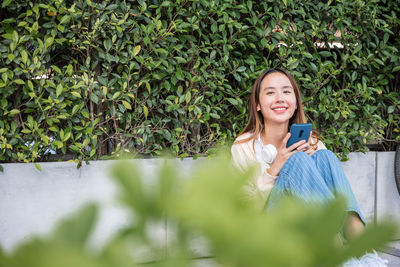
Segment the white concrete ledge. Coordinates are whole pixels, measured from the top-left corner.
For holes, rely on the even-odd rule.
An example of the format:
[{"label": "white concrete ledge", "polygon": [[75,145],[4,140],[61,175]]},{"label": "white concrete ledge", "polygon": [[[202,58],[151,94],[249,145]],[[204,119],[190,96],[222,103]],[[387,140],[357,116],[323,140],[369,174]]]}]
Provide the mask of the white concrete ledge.
[{"label": "white concrete ledge", "polygon": [[[0,174],[0,245],[5,251],[10,251],[17,245],[34,235],[45,235],[51,232],[59,220],[75,211],[83,204],[89,202],[99,203],[100,209],[100,215],[97,227],[93,236],[93,243],[102,244],[117,230],[127,223],[128,215],[115,199],[116,187],[109,175],[109,170],[114,161],[94,161],[77,169],[76,164],[64,162],[52,163],[41,163],[42,171],[38,171],[33,164],[2,164],[4,172]],[[370,152],[365,154],[352,152],[349,156],[351,161],[341,163],[358,201],[361,209],[368,222],[378,221],[386,216],[396,216],[400,221],[400,196],[395,187],[394,174],[394,152]],[[154,180],[157,169],[161,161],[156,159],[135,160],[141,171],[146,174],[147,183]],[[182,160],[176,159],[180,171],[188,172],[197,163],[208,159],[197,160],[187,159]],[[167,241],[168,235],[164,225],[154,227],[155,231],[161,240]]]}]

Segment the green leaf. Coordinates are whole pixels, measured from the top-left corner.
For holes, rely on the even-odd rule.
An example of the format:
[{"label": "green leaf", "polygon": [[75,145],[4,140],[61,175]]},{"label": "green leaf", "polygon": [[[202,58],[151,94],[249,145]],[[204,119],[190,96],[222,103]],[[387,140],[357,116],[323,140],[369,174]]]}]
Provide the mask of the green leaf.
[{"label": "green leaf", "polygon": [[246,70],[246,67],[244,66],[239,66],[241,67],[237,68],[237,72],[242,72]]},{"label": "green leaf", "polygon": [[140,12],[143,12],[147,10],[147,6],[146,2],[142,2],[140,10],[142,11]]},{"label": "green leaf", "polygon": [[2,165],[0,165],[0,172],[4,172],[4,169]]},{"label": "green leaf", "polygon": [[233,105],[236,105],[234,106],[238,105],[238,101],[237,100],[232,98],[228,98],[227,100]]},{"label": "green leaf", "polygon": [[148,113],[148,109],[144,104],[143,109],[143,111],[146,119],[147,119]]},{"label": "green leaf", "polygon": [[121,94],[121,92],[119,91],[115,93],[114,93],[112,97],[113,100],[117,99]]},{"label": "green leaf", "polygon": [[396,72],[400,70],[400,65],[398,66],[397,66],[393,68],[392,72]]},{"label": "green leaf", "polygon": [[28,56],[26,51],[24,50],[23,49],[20,53],[21,55],[21,59],[24,64],[28,63],[27,62]]},{"label": "green leaf", "polygon": [[3,34],[2,37],[5,39],[9,40],[13,40],[13,34],[11,33],[5,33],[7,34]]},{"label": "green leaf", "polygon": [[210,113],[210,116],[216,119],[220,119],[220,116],[219,115],[214,113]]},{"label": "green leaf", "polygon": [[248,2],[247,0],[247,4],[248,10],[252,10],[252,4],[253,2],[249,0]]},{"label": "green leaf", "polygon": [[36,163],[34,163],[34,167],[35,166],[37,170],[42,171],[42,168],[40,164]]},{"label": "green leaf", "polygon": [[378,58],[374,58],[373,60],[379,64],[383,66],[386,64],[382,61],[382,60]]},{"label": "green leaf", "polygon": [[356,46],[353,53],[355,54],[359,52],[362,48],[362,44],[360,42],[360,44]]},{"label": "green leaf", "polygon": [[191,99],[191,93],[189,90],[186,94],[185,99],[187,104],[188,103],[189,103]]},{"label": "green leaf", "polygon": [[5,109],[7,107],[8,103],[7,99],[6,98],[2,98],[1,101],[2,108]]},{"label": "green leaf", "polygon": [[68,246],[71,246],[82,249],[84,248],[93,230],[95,223],[97,215],[97,207],[94,204],[88,205],[81,210],[73,217],[63,221],[57,228],[54,234],[53,238],[56,243],[60,244],[64,244]]},{"label": "green leaf", "polygon": [[59,74],[63,74],[62,73],[59,67],[54,65],[51,65],[51,68]]},{"label": "green leaf", "polygon": [[178,70],[176,73],[176,78],[179,80],[184,81],[184,76],[182,72],[180,71],[182,70]]},{"label": "green leaf", "polygon": [[67,132],[64,136],[63,141],[66,142],[71,136],[71,132]]},{"label": "green leaf", "polygon": [[58,140],[54,141],[51,143],[55,146],[59,149],[60,149],[64,146],[62,142],[60,141],[56,141]]},{"label": "green leaf", "polygon": [[126,109],[131,110],[132,108],[130,104],[131,103],[126,102],[128,101],[122,100],[122,103]]},{"label": "green leaf", "polygon": [[24,85],[26,83],[21,79],[17,79],[13,81],[15,82],[14,83],[21,85]]},{"label": "green leaf", "polygon": [[17,31],[13,31],[13,38],[12,39],[15,44],[18,44],[19,36],[18,37],[18,32]]},{"label": "green leaf", "polygon": [[92,149],[90,153],[90,157],[93,157],[96,153],[96,149]]},{"label": "green leaf", "polygon": [[15,58],[14,54],[8,54],[8,57],[7,58],[12,62],[14,59]]},{"label": "green leaf", "polygon": [[135,56],[140,52],[141,48],[140,44],[139,46],[138,44],[134,49],[134,56]]},{"label": "green leaf", "polygon": [[20,113],[21,112],[17,109],[13,109],[9,112],[9,116],[13,116]]},{"label": "green leaf", "polygon": [[82,144],[82,147],[84,147],[90,143],[90,138],[87,137],[87,139],[86,137]]},{"label": "green leaf", "polygon": [[89,119],[89,113],[87,111],[83,110],[82,109],[81,113],[85,118]]},{"label": "green leaf", "polygon": [[57,28],[60,32],[64,32],[65,28],[63,25],[57,25]]},{"label": "green leaf", "polygon": [[71,16],[69,15],[65,15],[61,18],[60,23],[60,24],[64,24],[69,22],[71,18]]},{"label": "green leaf", "polygon": [[112,4],[108,6],[107,5],[106,10],[113,10],[117,8],[118,8],[118,4]]},{"label": "green leaf", "polygon": [[103,45],[104,43],[104,47],[105,47],[107,51],[109,51],[112,45],[112,43],[110,39],[108,37],[105,41],[104,39]]},{"label": "green leaf", "polygon": [[56,92],[56,97],[59,97],[63,91],[63,87],[61,83],[57,85]]},{"label": "green leaf", "polygon": [[214,22],[211,27],[212,32],[215,33],[217,30],[218,32],[218,27],[216,22]]},{"label": "green leaf", "polygon": [[328,57],[332,55],[331,52],[327,51],[320,51],[319,54],[324,57]]},{"label": "green leaf", "polygon": [[45,40],[44,46],[45,48],[49,48],[53,43],[54,42],[54,38],[50,36],[51,37],[47,37]]},{"label": "green leaf", "polygon": [[108,79],[106,77],[98,76],[97,78],[100,84],[105,86],[106,84],[107,86]]},{"label": "green leaf", "polygon": [[310,65],[313,71],[316,72],[318,71],[318,69],[316,65],[312,62],[310,62]]},{"label": "green leaf", "polygon": [[8,6],[12,1],[13,0],[3,0],[2,4],[2,8],[4,8]]},{"label": "green leaf", "polygon": [[391,105],[393,106],[389,106],[388,109],[388,111],[387,111],[389,114],[394,112],[395,108],[395,106]]},{"label": "green leaf", "polygon": [[70,64],[69,64],[66,69],[65,73],[71,76],[73,71],[73,66]]},{"label": "green leaf", "polygon": [[181,63],[186,63],[186,60],[184,58],[180,57],[174,57],[174,59],[176,59],[179,65]]},{"label": "green leaf", "polygon": [[72,90],[71,94],[76,97],[81,98],[81,94],[79,92],[73,91]]},{"label": "green leaf", "polygon": [[234,78],[239,82],[241,81],[241,78],[239,74],[235,73],[233,73]]},{"label": "green leaf", "polygon": [[389,34],[387,33],[385,33],[384,36],[383,40],[385,44],[386,44],[389,38]]},{"label": "green leaf", "polygon": [[95,93],[91,93],[90,96],[91,101],[95,103],[96,104],[98,104],[99,99],[97,95]]}]

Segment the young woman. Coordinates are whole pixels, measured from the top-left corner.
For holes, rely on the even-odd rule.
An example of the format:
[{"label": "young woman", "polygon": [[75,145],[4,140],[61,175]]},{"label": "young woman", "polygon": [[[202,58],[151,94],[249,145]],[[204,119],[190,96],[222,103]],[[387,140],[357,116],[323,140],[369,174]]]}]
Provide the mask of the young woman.
[{"label": "young woman", "polygon": [[[309,203],[323,203],[339,194],[344,195],[348,203],[347,209],[348,215],[343,229],[344,235],[347,239],[352,239],[364,230],[365,221],[346,177],[335,154],[327,149],[321,141],[318,134],[312,131],[308,142],[300,141],[287,148],[286,144],[290,136],[289,130],[291,125],[295,123],[305,123],[306,119],[303,110],[300,92],[295,80],[287,71],[280,69],[269,69],[261,74],[254,83],[249,101],[249,123],[236,139],[231,149],[233,164],[242,171],[250,165],[256,164],[260,165],[260,170],[254,180],[249,183],[248,191],[252,197],[258,198],[260,204],[268,211],[278,206],[282,199],[289,194],[297,197]],[[375,253],[368,253],[359,260],[353,259],[345,264],[345,266],[355,266],[372,261],[373,266],[386,266],[385,262]]]}]

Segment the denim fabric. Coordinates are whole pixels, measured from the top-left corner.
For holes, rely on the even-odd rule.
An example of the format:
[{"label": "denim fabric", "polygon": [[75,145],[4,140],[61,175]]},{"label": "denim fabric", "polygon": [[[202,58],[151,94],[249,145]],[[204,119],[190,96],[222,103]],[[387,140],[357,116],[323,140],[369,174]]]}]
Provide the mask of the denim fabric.
[{"label": "denim fabric", "polygon": [[340,194],[346,198],[347,202],[347,211],[352,211],[357,213],[365,225],[365,220],[359,208],[356,200],[349,183],[341,167],[340,162],[334,153],[325,149],[316,151],[311,157],[304,152],[297,152],[288,159],[282,168],[268,199],[266,206],[267,211],[276,208],[284,196],[291,195],[301,199],[307,203],[322,204],[328,200],[332,199]]}]

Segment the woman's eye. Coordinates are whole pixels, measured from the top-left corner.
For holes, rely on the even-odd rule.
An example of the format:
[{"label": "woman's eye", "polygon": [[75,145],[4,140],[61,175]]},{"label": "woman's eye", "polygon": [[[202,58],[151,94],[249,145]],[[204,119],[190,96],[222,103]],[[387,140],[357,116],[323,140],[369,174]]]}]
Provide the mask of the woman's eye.
[{"label": "woman's eye", "polygon": [[286,94],[290,94],[292,92],[289,90],[285,90],[284,93]]},{"label": "woman's eye", "polygon": [[265,94],[270,95],[271,95],[275,92],[272,91],[270,91]]}]

